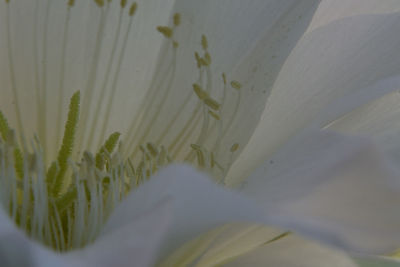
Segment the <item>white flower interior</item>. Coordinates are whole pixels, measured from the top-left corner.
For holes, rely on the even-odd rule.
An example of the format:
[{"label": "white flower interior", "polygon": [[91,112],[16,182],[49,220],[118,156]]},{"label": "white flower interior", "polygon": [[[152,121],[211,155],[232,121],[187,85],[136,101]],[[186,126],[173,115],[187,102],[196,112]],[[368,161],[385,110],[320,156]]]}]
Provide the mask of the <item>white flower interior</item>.
[{"label": "white flower interior", "polygon": [[[16,19],[11,16],[27,11],[13,6],[14,2],[6,0],[6,46],[12,105],[3,107],[5,113],[0,113],[0,192],[2,204],[13,220],[33,238],[60,251],[82,247],[96,238],[104,222],[114,208],[128,193],[150,177],[161,167],[173,161],[186,161],[210,172],[221,184],[239,148],[239,143],[232,143],[229,149],[225,149],[220,143],[231,127],[238,111],[241,99],[241,84],[236,81],[228,81],[226,75],[221,73],[221,92],[215,96],[211,68],[212,58],[209,51],[207,37],[201,36],[201,52],[195,52],[194,61],[198,70],[198,79],[193,83],[190,91],[155,138],[149,143],[148,136],[154,127],[154,123],[165,107],[176,77],[177,53],[181,44],[173,37],[181,21],[179,12],[173,16],[171,26],[158,26],[157,30],[165,37],[166,43],[152,82],[136,114],[130,122],[125,138],[118,132],[109,133],[115,99],[124,59],[127,53],[137,4],[122,0],[117,4],[111,1],[95,0],[91,4],[99,13],[94,35],[88,37],[92,56],[85,74],[85,87],[74,93],[70,99],[68,114],[64,111],[65,101],[70,91],[71,80],[78,79],[71,68],[71,59],[80,55],[71,54],[70,31],[75,11],[81,7],[72,0],[65,4],[65,14],[57,35],[52,34],[50,22],[57,15],[51,5],[60,5],[51,1],[33,1],[33,10],[28,10],[33,19],[33,30],[30,37],[33,41],[32,51],[16,51],[12,30]],[[36,125],[23,119],[26,108],[20,99],[27,91],[35,96]],[[15,53],[27,53],[32,62],[31,69],[17,68]],[[27,85],[22,78],[26,72],[34,77],[33,83]],[[56,59],[52,51],[54,43],[60,44]],[[100,65],[101,53],[108,54],[108,61]],[[196,105],[187,115],[187,105]],[[234,101],[227,107],[227,95]],[[49,116],[54,119],[55,125],[48,123]],[[116,23],[109,23],[113,16],[117,16]],[[186,123],[176,123],[182,116]],[[221,154],[228,159],[220,163]],[[49,40],[56,37],[58,41]]]}]

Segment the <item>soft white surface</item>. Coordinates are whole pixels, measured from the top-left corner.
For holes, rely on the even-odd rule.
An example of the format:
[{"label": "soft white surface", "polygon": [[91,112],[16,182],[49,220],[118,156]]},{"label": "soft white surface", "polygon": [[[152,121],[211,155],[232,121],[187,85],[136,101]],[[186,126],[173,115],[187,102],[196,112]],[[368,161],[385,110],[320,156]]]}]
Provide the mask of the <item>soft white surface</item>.
[{"label": "soft white surface", "polygon": [[297,136],[277,154],[263,163],[252,175],[243,186],[242,192],[262,203],[266,214],[274,213],[273,218],[277,223],[306,234],[310,234],[314,238],[359,252],[386,253],[396,250],[398,246],[400,216],[398,210],[400,183],[399,179],[400,173],[398,169],[393,167],[390,163],[374,145],[368,141],[358,137],[347,137],[337,134],[326,132],[315,132]]},{"label": "soft white surface", "polygon": [[400,44],[400,39],[397,26],[400,20],[400,13],[388,13],[390,14],[358,15],[337,20],[304,35],[294,49],[283,66],[273,87],[260,121],[248,145],[236,161],[229,174],[232,184],[245,177],[262,161],[270,156],[292,136],[309,125],[315,119],[330,105],[334,104],[341,105],[336,101],[366,89],[379,81],[395,76],[399,73],[400,57],[397,51]]}]

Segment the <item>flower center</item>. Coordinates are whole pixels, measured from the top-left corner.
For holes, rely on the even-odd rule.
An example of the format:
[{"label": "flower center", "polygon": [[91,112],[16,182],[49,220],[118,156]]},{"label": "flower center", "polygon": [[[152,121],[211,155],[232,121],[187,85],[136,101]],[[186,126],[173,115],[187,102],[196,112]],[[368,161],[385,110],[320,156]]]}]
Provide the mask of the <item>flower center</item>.
[{"label": "flower center", "polygon": [[[42,69],[41,76],[37,72],[36,96],[38,124],[37,128],[38,134],[28,146],[22,115],[17,75],[15,68],[11,34],[10,1],[6,0],[7,8],[7,32],[10,80],[15,105],[16,131],[12,130],[4,114],[0,111],[0,201],[15,223],[31,237],[59,251],[64,251],[81,247],[95,240],[106,220],[116,205],[130,192],[148,179],[161,168],[172,161],[186,161],[208,172],[221,184],[240,144],[234,143],[227,153],[221,146],[221,141],[229,130],[239,108],[241,83],[235,81],[227,82],[226,74],[222,74],[223,89],[218,100],[213,94],[211,71],[212,58],[209,52],[207,38],[203,35],[201,39],[202,53],[194,52],[199,76],[187,95],[154,140],[148,142],[148,137],[171,92],[176,70],[178,43],[174,36],[181,21],[180,14],[174,14],[172,26],[158,26],[157,30],[166,38],[167,50],[160,56],[168,59],[159,63],[168,66],[155,73],[155,82],[149,88],[136,116],[132,121],[123,140],[119,132],[113,132],[105,139],[109,126],[114,99],[133,19],[137,6],[135,2],[128,9],[129,20],[126,32],[122,31],[122,15],[127,6],[127,1],[120,0],[120,9],[115,36],[101,86],[95,86],[98,74],[97,66],[111,1],[95,0],[95,4],[101,11],[91,65],[85,89],[82,94],[78,91],[71,96],[63,134],[61,123],[63,118],[61,109],[65,93],[65,73],[70,14],[75,4],[75,0],[69,0],[65,24],[61,35],[62,40],[59,81],[59,92],[57,96],[56,125],[50,125],[56,129],[55,136],[58,152],[52,153],[49,145],[46,102],[48,98],[47,83],[47,27],[51,0],[47,2],[44,20],[42,65],[40,69],[39,57],[34,50],[35,71]],[[193,97],[197,102],[185,123],[177,128],[177,122],[190,104]],[[237,94],[234,108],[225,113],[226,95],[230,92]],[[228,154],[228,160],[222,164],[218,159],[222,154]],[[99,94],[99,101],[93,105],[92,100],[96,90]],[[35,31],[34,38],[38,35]]]}]

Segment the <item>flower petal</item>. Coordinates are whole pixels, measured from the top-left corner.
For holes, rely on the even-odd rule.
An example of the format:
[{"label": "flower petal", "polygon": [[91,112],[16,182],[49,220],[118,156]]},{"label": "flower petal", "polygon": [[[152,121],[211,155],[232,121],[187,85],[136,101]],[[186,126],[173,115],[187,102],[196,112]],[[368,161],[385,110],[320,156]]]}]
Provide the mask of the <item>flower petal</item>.
[{"label": "flower petal", "polygon": [[224,263],[260,247],[282,236],[286,236],[287,232],[282,234],[282,230],[275,228],[260,225],[237,223],[231,223],[216,228],[201,235],[180,247],[159,263],[160,267],[165,266],[190,266],[194,264],[197,266],[219,266]]},{"label": "flower petal", "polygon": [[357,262],[358,266],[361,267],[399,267],[400,265],[400,261],[398,261],[398,260],[385,257],[380,257],[382,258],[354,258],[355,262]]},{"label": "flower petal", "polygon": [[154,262],[156,258],[159,245],[164,236],[170,221],[170,203],[167,201],[158,205],[146,213],[139,215],[131,222],[102,236],[95,241],[95,243],[84,248],[67,254],[66,256],[71,259],[78,260],[85,263],[85,266],[114,266],[118,267],[131,266],[153,266]]},{"label": "flower petal", "polygon": [[129,224],[142,213],[163,202],[170,201],[172,210],[170,227],[161,247],[161,257],[165,257],[169,253],[180,246],[184,243],[194,238],[200,234],[228,222],[237,221],[265,221],[264,217],[253,203],[236,193],[215,185],[206,175],[202,174],[187,166],[173,165],[162,170],[143,185],[129,195],[116,209],[104,227],[104,234],[111,233],[116,230]]},{"label": "flower petal", "polygon": [[326,132],[306,133],[295,138],[274,157],[265,162],[252,176],[244,186],[243,192],[263,203],[265,211],[269,213],[275,210],[273,219],[279,224],[288,228],[338,246],[348,248],[354,251],[379,253],[393,251],[398,248],[400,235],[397,229],[400,222],[400,217],[397,211],[400,200],[400,186],[399,182],[400,172],[388,163],[374,145],[362,138],[348,137]]},{"label": "flower petal", "polygon": [[319,6],[311,22],[307,32],[311,32],[317,28],[328,24],[336,20],[357,15],[376,14],[389,13],[396,12],[400,11],[400,6],[398,1],[394,0],[353,0],[338,2],[334,0],[323,0]]},{"label": "flower petal", "polygon": [[65,259],[61,256],[43,247],[39,244],[29,239],[19,230],[13,224],[2,208],[0,208],[0,258],[1,266],[7,267],[24,266],[30,266],[34,267],[39,266],[47,267],[56,266],[64,267],[71,266],[84,266],[78,261]]},{"label": "flower petal", "polygon": [[[325,116],[325,120],[323,126],[328,129],[342,133],[354,135],[359,135],[371,137],[383,149],[398,163],[400,159],[400,141],[399,143],[400,130],[399,126],[400,100],[399,87],[400,77],[398,76],[380,82],[373,86],[371,93],[378,96],[363,102],[358,105],[354,105],[344,112],[339,112],[338,108],[330,109],[331,116]],[[354,102],[355,98],[360,99],[360,95],[355,95],[349,102]],[[340,102],[345,103],[346,99]]]},{"label": "flower petal", "polygon": [[400,38],[397,33],[400,16],[399,12],[381,15],[359,15],[334,21],[309,33],[304,35],[286,61],[275,83],[260,122],[248,145],[236,161],[229,174],[234,184],[239,178],[244,178],[261,161],[269,156],[298,131],[310,124],[328,104],[332,104],[336,100],[348,96],[364,89],[380,80],[399,74],[400,57],[397,51],[400,44]]},{"label": "flower petal", "polygon": [[290,235],[287,237],[260,247],[248,253],[233,259],[225,263],[224,266],[228,267],[241,266],[265,266],[288,267],[354,267],[358,266],[345,253],[325,247],[315,242],[308,241],[295,235]]}]

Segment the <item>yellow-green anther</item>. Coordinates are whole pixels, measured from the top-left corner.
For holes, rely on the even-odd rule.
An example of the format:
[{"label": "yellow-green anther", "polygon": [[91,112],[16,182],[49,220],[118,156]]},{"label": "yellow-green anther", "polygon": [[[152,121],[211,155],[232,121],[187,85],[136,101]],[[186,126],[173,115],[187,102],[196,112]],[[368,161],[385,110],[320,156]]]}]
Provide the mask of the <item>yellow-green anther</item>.
[{"label": "yellow-green anther", "polygon": [[202,89],[201,86],[195,83],[194,85],[193,83],[193,89],[196,94],[200,100],[203,100],[209,97],[207,92]]},{"label": "yellow-green anther", "polygon": [[66,209],[77,199],[77,191],[75,187],[74,187],[66,193],[61,197],[56,200],[56,206],[59,213],[63,212]]},{"label": "yellow-green anther", "polygon": [[46,182],[48,186],[48,189],[51,186],[55,179],[59,168],[58,169],[58,165],[56,161],[53,161],[50,166],[48,170],[47,171],[46,178]]},{"label": "yellow-green anther", "polygon": [[205,99],[204,98],[204,103],[209,107],[214,110],[219,110],[220,106],[220,105],[217,101],[210,97]]},{"label": "yellow-green anther", "polygon": [[167,38],[171,38],[173,34],[173,30],[169,27],[165,26],[159,26],[158,25],[157,30]]},{"label": "yellow-green anther", "polygon": [[7,119],[5,117],[1,111],[0,112],[0,132],[1,136],[4,141],[7,141],[7,137],[9,133],[10,129],[8,125]]},{"label": "yellow-green anther", "polygon": [[197,65],[197,66],[199,69],[202,65],[200,61],[201,58],[197,52],[194,53]]},{"label": "yellow-green anther", "polygon": [[211,110],[208,110],[209,114],[214,118],[217,120],[220,120],[220,116],[216,113]]},{"label": "yellow-green anther", "polygon": [[179,26],[181,22],[181,20],[180,13],[175,13],[173,17],[173,22],[175,26]]},{"label": "yellow-green anther", "polygon": [[104,1],[102,0],[94,0],[96,4],[100,7],[103,7],[104,5]]},{"label": "yellow-green anther", "polygon": [[75,0],[69,0],[68,5],[70,7],[74,6]]},{"label": "yellow-green anther", "polygon": [[236,143],[232,145],[230,149],[230,150],[232,153],[238,150],[239,146],[239,145],[240,144]]},{"label": "yellow-green anther", "polygon": [[203,168],[205,167],[205,159],[202,151],[200,150],[196,150],[196,153],[198,161],[198,165]]},{"label": "yellow-green anther", "polygon": [[121,134],[118,132],[113,132],[106,141],[104,145],[104,147],[107,151],[108,153],[112,153],[116,146],[118,141]]},{"label": "yellow-green anther", "polygon": [[22,153],[20,149],[16,147],[15,149],[14,147],[14,166],[16,173],[19,178],[23,178],[24,174],[24,163]]},{"label": "yellow-green anther", "polygon": [[125,7],[127,3],[127,0],[121,0],[120,4],[122,8],[126,8]]},{"label": "yellow-green anther", "polygon": [[75,135],[78,122],[79,118],[80,102],[80,93],[78,90],[72,97],[70,101],[69,110],[67,120],[65,127],[64,135],[62,145],[57,158],[58,163],[59,167],[59,170],[55,179],[53,190],[54,195],[57,195],[60,191],[62,187],[63,181],[64,176],[67,170],[67,163],[68,159],[71,155],[74,143]]},{"label": "yellow-green anther", "polygon": [[231,81],[231,84],[232,88],[239,90],[242,86],[238,81]]},{"label": "yellow-green anther", "polygon": [[201,43],[203,50],[207,50],[208,48],[208,41],[205,35],[202,35],[201,39]]},{"label": "yellow-green anther", "polygon": [[192,144],[190,145],[192,149],[197,150],[201,150],[201,146],[200,146],[196,144]]},{"label": "yellow-green anther", "polygon": [[137,9],[137,4],[135,1],[131,6],[129,12],[129,16],[133,16],[135,13]]},{"label": "yellow-green anther", "polygon": [[148,150],[152,157],[156,157],[158,154],[159,153],[155,145],[151,143],[147,143],[146,147],[147,147]]},{"label": "yellow-green anther", "polygon": [[211,57],[209,53],[207,51],[204,55],[204,59],[207,65],[210,65],[211,63]]},{"label": "yellow-green anther", "polygon": [[226,74],[224,73],[222,73],[222,76],[224,85],[228,84],[227,83]]},{"label": "yellow-green anther", "polygon": [[102,147],[96,155],[95,159],[97,168],[102,169],[104,165],[103,155],[104,151],[107,151],[108,153],[112,153],[116,146],[118,142],[119,138],[121,134],[119,132],[115,132],[111,134]]}]

